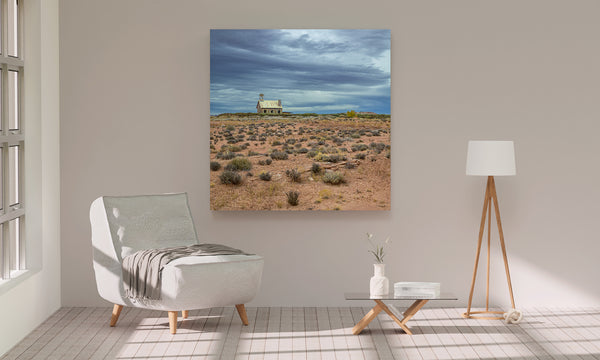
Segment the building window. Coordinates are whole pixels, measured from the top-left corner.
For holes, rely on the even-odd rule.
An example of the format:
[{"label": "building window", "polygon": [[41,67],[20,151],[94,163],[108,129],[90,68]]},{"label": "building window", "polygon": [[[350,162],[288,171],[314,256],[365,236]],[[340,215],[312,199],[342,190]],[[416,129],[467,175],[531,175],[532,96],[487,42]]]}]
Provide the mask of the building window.
[{"label": "building window", "polygon": [[24,226],[25,220],[25,201],[23,171],[23,163],[25,147],[24,126],[22,122],[23,86],[24,63],[22,57],[22,1],[16,0],[0,0],[0,30],[7,33],[0,36],[0,166],[0,280],[10,279],[17,271],[26,269]]}]

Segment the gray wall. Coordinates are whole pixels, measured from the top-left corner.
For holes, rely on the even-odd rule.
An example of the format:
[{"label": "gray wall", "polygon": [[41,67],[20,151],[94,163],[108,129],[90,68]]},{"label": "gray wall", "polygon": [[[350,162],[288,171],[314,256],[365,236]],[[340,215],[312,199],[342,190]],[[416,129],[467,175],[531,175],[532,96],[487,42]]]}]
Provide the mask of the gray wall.
[{"label": "gray wall", "polygon": [[[63,305],[105,304],[96,293],[92,268],[88,207],[100,195],[188,191],[195,220],[203,241],[221,242],[264,255],[265,265],[262,289],[252,305],[343,305],[343,291],[366,290],[373,264],[366,250],[365,231],[394,238],[386,260],[391,281],[438,281],[461,298],[456,305],[465,305],[472,272],[485,179],[465,176],[466,143],[470,139],[513,139],[516,144],[518,176],[496,179],[517,305],[596,305],[600,299],[597,222],[600,200],[599,182],[600,58],[600,3],[595,1],[343,1],[162,1],[97,1],[63,0],[60,9],[62,293]],[[209,116],[209,32],[210,28],[390,28],[392,33],[392,210],[388,212],[273,213],[265,212],[209,212],[208,146]],[[493,256],[492,300],[497,304],[507,304],[508,294],[496,245]],[[476,304],[482,304],[482,286]]]}]

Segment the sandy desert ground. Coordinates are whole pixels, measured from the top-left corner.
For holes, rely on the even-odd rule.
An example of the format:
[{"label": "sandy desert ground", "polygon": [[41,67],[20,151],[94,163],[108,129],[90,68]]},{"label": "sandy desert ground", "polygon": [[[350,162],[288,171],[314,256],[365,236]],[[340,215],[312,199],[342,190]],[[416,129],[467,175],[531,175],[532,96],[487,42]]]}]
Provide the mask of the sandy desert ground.
[{"label": "sandy desert ground", "polygon": [[210,117],[210,159],[211,163],[210,180],[210,205],[212,210],[390,210],[390,180],[390,115],[361,115],[355,118],[348,118],[343,114],[318,115],[314,114],[269,116],[254,114],[223,114]]}]

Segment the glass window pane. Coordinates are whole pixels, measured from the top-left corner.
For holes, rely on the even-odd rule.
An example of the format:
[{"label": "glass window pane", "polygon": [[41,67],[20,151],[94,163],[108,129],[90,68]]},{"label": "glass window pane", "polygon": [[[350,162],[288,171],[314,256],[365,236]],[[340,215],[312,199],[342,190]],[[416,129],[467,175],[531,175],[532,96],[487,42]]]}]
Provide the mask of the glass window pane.
[{"label": "glass window pane", "polygon": [[18,16],[19,18],[18,9],[18,0],[8,0],[8,9],[7,7],[8,14],[7,18],[8,22],[8,34],[7,38],[8,42],[8,55],[10,56],[19,57],[18,48]]},{"label": "glass window pane", "polygon": [[[3,73],[0,69],[0,98],[1,100],[2,99],[3,83]],[[2,114],[2,102],[0,99],[0,110],[0,114]],[[0,130],[2,130],[3,122],[4,121],[0,121]],[[0,27],[1,29],[1,25],[0,23]],[[1,19],[1,14],[0,17]],[[0,47],[1,49],[1,45]]]},{"label": "glass window pane", "polygon": [[9,125],[9,130],[19,130],[19,75],[18,71],[9,70],[8,73],[8,95]]},{"label": "glass window pane", "polygon": [[[3,22],[2,24],[3,19],[2,14],[3,14],[2,12],[3,10],[1,6],[0,7],[0,40],[2,37],[3,28],[2,26]],[[2,46],[0,46],[0,55],[3,51]],[[0,277],[1,279],[1,275],[0,273]]]},{"label": "glass window pane", "polygon": [[9,237],[10,259],[10,270],[12,271],[20,269],[20,218],[17,218],[9,221]]},{"label": "glass window pane", "polygon": [[8,172],[9,190],[9,205],[14,205],[19,203],[19,146],[9,146],[8,158],[9,166]]},{"label": "glass window pane", "polygon": [[9,259],[6,255],[6,253],[8,249],[8,244],[3,243],[4,237],[4,223],[1,223],[0,226],[0,279],[5,279],[9,277],[8,264]]},{"label": "glass window pane", "polygon": [[0,146],[0,210],[4,209],[3,208],[4,200],[3,196],[4,182],[4,162],[3,164],[4,158],[4,148]]}]

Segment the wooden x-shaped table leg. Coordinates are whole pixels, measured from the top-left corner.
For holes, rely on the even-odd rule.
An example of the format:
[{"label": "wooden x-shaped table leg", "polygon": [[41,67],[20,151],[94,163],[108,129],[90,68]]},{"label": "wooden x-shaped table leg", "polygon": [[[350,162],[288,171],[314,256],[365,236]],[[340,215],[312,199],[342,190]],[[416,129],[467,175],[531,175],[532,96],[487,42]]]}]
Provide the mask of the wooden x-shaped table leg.
[{"label": "wooden x-shaped table leg", "polygon": [[405,324],[429,301],[426,299],[416,300],[403,314],[403,319],[401,320],[380,300],[373,299],[377,304],[356,324],[352,330],[353,335],[359,335],[364,329],[382,310],[388,314],[404,331],[407,334],[412,335],[411,330]]}]

